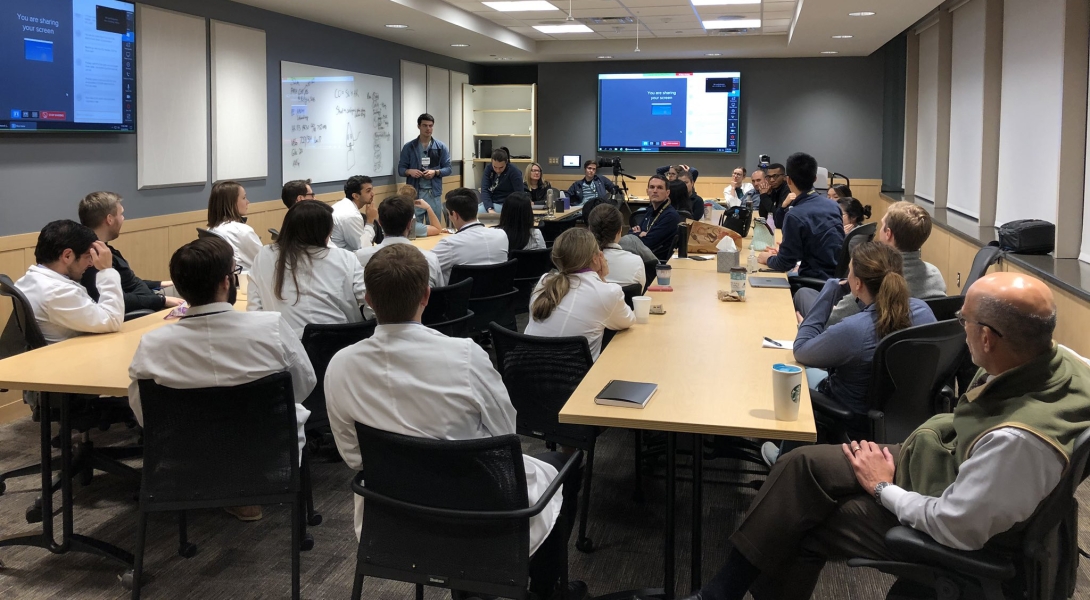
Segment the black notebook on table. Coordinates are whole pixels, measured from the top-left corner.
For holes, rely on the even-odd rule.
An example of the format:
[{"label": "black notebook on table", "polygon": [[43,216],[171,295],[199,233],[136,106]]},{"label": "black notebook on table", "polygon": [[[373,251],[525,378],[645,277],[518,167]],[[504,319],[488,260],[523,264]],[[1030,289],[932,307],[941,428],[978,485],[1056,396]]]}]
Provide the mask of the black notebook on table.
[{"label": "black notebook on table", "polygon": [[619,380],[612,380],[595,398],[595,404],[635,408],[643,408],[657,390],[657,384],[625,381]]}]

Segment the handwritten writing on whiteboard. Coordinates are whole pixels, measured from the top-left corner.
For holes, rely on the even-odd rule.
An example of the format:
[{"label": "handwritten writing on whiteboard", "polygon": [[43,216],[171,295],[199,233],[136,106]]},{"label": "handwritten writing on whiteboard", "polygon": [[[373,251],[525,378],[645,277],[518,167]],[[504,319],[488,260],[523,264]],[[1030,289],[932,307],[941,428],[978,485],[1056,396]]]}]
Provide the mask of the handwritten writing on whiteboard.
[{"label": "handwritten writing on whiteboard", "polygon": [[[283,180],[310,179],[315,182],[340,181],[354,175],[384,176],[392,174],[394,161],[390,108],[385,99],[392,97],[392,79],[295,63],[281,62],[282,99],[282,136]],[[372,156],[360,155],[369,140]]]}]

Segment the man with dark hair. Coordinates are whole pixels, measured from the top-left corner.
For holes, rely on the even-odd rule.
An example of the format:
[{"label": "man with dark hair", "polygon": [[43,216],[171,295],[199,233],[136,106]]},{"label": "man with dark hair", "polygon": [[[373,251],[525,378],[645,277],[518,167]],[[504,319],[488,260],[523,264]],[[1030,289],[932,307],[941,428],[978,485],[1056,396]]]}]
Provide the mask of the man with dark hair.
[{"label": "man with dark hair", "polygon": [[425,200],[437,215],[441,214],[441,206],[443,190],[443,178],[452,174],[451,159],[448,147],[441,141],[433,138],[434,117],[430,114],[425,113],[418,116],[417,121],[419,136],[405,144],[401,151],[398,164],[398,175],[406,178],[406,183],[416,188],[419,198]]},{"label": "man with dark hair", "polygon": [[493,213],[501,211],[503,203],[509,194],[523,191],[524,183],[521,171],[516,168],[511,168],[510,161],[510,156],[506,148],[499,148],[493,151],[490,164],[485,166],[481,184],[481,212]]},{"label": "man with dark hair", "polygon": [[[374,222],[377,217],[377,208],[374,204],[374,186],[371,178],[366,176],[353,176],[348,179],[344,186],[345,198],[333,205],[334,225],[330,240],[331,245],[351,251],[370,246],[375,236]],[[366,221],[360,213],[360,209],[366,207],[367,216]]]},{"label": "man with dark hair", "polygon": [[[791,191],[786,181],[785,168],[781,163],[771,163],[764,173],[764,178],[767,182],[768,192],[762,192],[758,211],[760,217],[767,218],[770,214],[774,215],[776,226],[782,229],[783,224],[780,210]],[[815,169],[815,180],[816,178],[816,167]]]},{"label": "man with dark hair", "polygon": [[651,205],[638,226],[631,228],[630,233],[637,236],[655,255],[660,261],[667,261],[673,255],[678,228],[681,218],[676,208],[671,205],[666,178],[660,175],[654,175],[649,178],[647,185],[647,194]]},{"label": "man with dark hair", "polygon": [[[339,451],[349,469],[360,469],[362,464],[355,423],[403,435],[443,440],[479,439],[516,433],[516,414],[502,380],[485,351],[470,339],[448,337],[420,323],[430,295],[427,261],[416,249],[401,243],[376,252],[365,271],[368,304],[373,307],[379,324],[372,336],[336,354],[328,367],[325,387],[330,424]],[[563,564],[556,560],[558,544],[568,544],[579,487],[579,474],[574,474],[540,514],[530,518],[530,590],[543,599],[553,598]],[[538,457],[523,456],[529,503],[536,503],[567,458],[559,453],[547,453]],[[354,527],[358,538],[365,517],[363,499],[355,497]],[[561,597],[574,600],[583,596],[587,586],[573,581],[572,592]],[[386,391],[391,389],[399,390],[394,399]]]},{"label": "man with dark hair", "polygon": [[[35,249],[35,264],[14,284],[26,297],[47,343],[54,343],[86,333],[105,333],[118,331],[124,320],[124,301],[120,275],[113,267],[113,259],[109,249],[90,228],[70,220],[60,220],[49,223],[41,230]],[[79,283],[85,271],[92,266],[97,270],[94,282],[100,294],[97,304],[89,295],[86,289]]]},{"label": "man with dark hair", "polygon": [[1057,314],[1051,290],[1038,279],[1014,273],[995,273],[979,279],[967,292],[960,316],[973,362],[982,369],[953,412],[934,416],[909,435],[907,444],[883,446],[863,440],[841,445],[819,445],[797,448],[777,461],[734,536],[727,564],[691,600],[741,600],[751,587],[755,597],[791,600],[810,598],[826,559],[853,557],[896,561],[883,540],[887,530],[899,524],[917,529],[947,547],[962,550],[1019,548],[1024,531],[1021,526],[1055,488],[1072,454],[1075,439],[1090,425],[1090,368],[1082,357],[1051,341]]},{"label": "man with dark hair", "polygon": [[[156,293],[151,286],[157,287],[170,286],[171,282],[147,282],[137,277],[122,254],[108,243],[119,237],[124,220],[124,207],[120,195],[106,191],[100,191],[89,194],[81,200],[78,210],[80,220],[83,225],[92,229],[99,240],[106,244],[112,255],[112,266],[120,275],[126,313],[139,310],[149,310],[158,311],[165,307],[172,308],[183,303],[180,298],[170,297]],[[95,284],[98,269],[91,267],[85,270],[80,281],[91,298],[97,302],[99,298],[99,292]]]},{"label": "man with dark hair", "polygon": [[579,205],[597,199],[606,199],[611,194],[617,191],[617,187],[605,177],[597,174],[597,164],[595,160],[591,159],[585,161],[583,165],[584,173],[584,179],[575,182],[568,188],[567,193],[572,206]]},{"label": "man with dark hair", "polygon": [[448,282],[453,265],[494,264],[508,261],[509,238],[502,229],[486,227],[478,221],[478,205],[476,192],[468,188],[458,188],[447,193],[446,198],[446,205],[452,225],[456,230],[456,235],[446,237],[437,243],[433,251],[438,258],[442,271],[442,279]]},{"label": "man with dark hair", "polygon": [[677,180],[682,182],[685,186],[689,196],[690,206],[690,211],[695,220],[703,220],[705,204],[703,198],[696,193],[691,173],[685,172],[678,175]]},{"label": "man with dark hair", "polygon": [[282,189],[282,201],[287,208],[291,208],[296,202],[303,200],[315,200],[315,195],[310,184],[310,179],[305,180],[293,180],[285,183]]},{"label": "man with dark hair", "polygon": [[[845,236],[839,207],[814,191],[813,186],[817,173],[817,161],[806,153],[794,153],[787,160],[787,184],[791,192],[797,196],[784,218],[782,225],[782,241],[778,248],[772,248],[761,253],[757,261],[776,271],[791,272],[800,261],[799,276],[824,279],[832,277],[837,265],[837,257]],[[776,170],[772,164],[770,173]]]},{"label": "man with dark hair", "polygon": [[413,246],[408,238],[409,228],[416,225],[414,220],[415,208],[407,199],[399,195],[388,198],[381,203],[378,208],[378,222],[382,227],[384,234],[382,242],[374,246],[366,247],[356,251],[355,255],[365,270],[371,258],[382,249],[397,244],[407,244],[416,249],[424,255],[429,267],[429,284],[433,287],[440,287],[446,285],[446,281],[439,263],[439,259],[434,252]]},{"label": "man with dark hair", "polygon": [[[236,282],[232,247],[224,239],[202,238],[188,243],[176,251],[170,260],[170,274],[178,291],[189,304],[188,312],[178,323],[150,331],[142,337],[129,369],[129,402],[139,422],[144,424],[138,382],[147,378],[161,385],[177,389],[239,386],[285,370],[291,374],[296,407],[297,433],[301,456],[305,442],[304,425],[310,413],[302,404],[316,385],[317,380],[307,354],[293,330],[278,312],[236,310],[233,304]],[[263,517],[260,505],[227,508],[229,513],[244,521],[255,521]]]}]

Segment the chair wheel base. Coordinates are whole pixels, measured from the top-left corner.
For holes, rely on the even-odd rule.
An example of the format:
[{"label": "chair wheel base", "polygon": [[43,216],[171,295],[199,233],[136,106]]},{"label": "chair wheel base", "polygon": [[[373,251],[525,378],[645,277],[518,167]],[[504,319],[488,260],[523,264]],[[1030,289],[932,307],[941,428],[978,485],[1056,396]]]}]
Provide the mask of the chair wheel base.
[{"label": "chair wheel base", "polygon": [[318,526],[322,523],[323,519],[322,515],[316,513],[308,518],[307,523],[310,526]]},{"label": "chair wheel base", "polygon": [[123,588],[127,590],[132,590],[134,585],[134,573],[131,569],[119,576],[120,583]]},{"label": "chair wheel base", "polygon": [[313,549],[314,545],[314,540],[312,535],[308,533],[304,535],[303,539],[300,545],[300,551],[309,551]]},{"label": "chair wheel base", "polygon": [[190,558],[194,557],[197,553],[197,546],[192,543],[187,543],[183,544],[180,544],[178,550],[178,555],[184,558]]},{"label": "chair wheel base", "polygon": [[38,523],[42,522],[43,518],[42,510],[41,506],[37,504],[30,506],[26,509],[25,515],[26,521],[30,524]]},{"label": "chair wheel base", "polygon": [[6,482],[2,480],[0,480],[0,495],[3,495],[6,491]]},{"label": "chair wheel base", "polygon": [[589,538],[583,538],[577,540],[576,544],[576,548],[580,551],[584,553],[592,553],[595,549],[593,541]]}]

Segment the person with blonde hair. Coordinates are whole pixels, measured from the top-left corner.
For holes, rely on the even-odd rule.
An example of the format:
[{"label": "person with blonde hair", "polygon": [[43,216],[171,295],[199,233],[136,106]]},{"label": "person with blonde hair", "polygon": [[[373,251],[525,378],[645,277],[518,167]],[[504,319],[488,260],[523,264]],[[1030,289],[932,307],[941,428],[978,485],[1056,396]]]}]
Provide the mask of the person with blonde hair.
[{"label": "person with blonde hair", "polygon": [[251,269],[253,262],[263,245],[255,230],[245,223],[249,203],[245,189],[235,181],[222,181],[213,185],[208,202],[207,219],[207,228],[227,241],[233,247],[235,264],[247,272]]},{"label": "person with blonde hair", "polygon": [[[397,188],[397,196],[407,201],[415,210],[414,224],[416,237],[423,237],[439,235],[442,229],[442,225],[437,215],[428,202],[420,198],[417,189],[410,185],[402,184]],[[426,224],[416,220],[421,216],[425,216],[427,220]],[[394,235],[400,235],[400,232],[394,232]]]},{"label": "person with blonde hair", "polygon": [[536,205],[540,205],[545,203],[547,199],[547,193],[552,187],[549,181],[544,180],[541,166],[535,162],[531,162],[528,166],[524,178],[524,192],[529,194],[532,202]]},{"label": "person with blonde hair", "polygon": [[559,236],[553,246],[551,256],[556,269],[542,277],[532,294],[530,306],[531,317],[525,331],[529,335],[549,337],[583,336],[587,338],[593,360],[599,357],[604,329],[621,330],[629,328],[635,321],[635,315],[625,302],[623,292],[617,284],[605,282],[609,272],[608,263],[592,233],[585,229],[569,229]]}]

